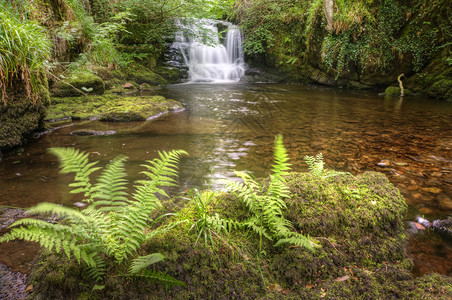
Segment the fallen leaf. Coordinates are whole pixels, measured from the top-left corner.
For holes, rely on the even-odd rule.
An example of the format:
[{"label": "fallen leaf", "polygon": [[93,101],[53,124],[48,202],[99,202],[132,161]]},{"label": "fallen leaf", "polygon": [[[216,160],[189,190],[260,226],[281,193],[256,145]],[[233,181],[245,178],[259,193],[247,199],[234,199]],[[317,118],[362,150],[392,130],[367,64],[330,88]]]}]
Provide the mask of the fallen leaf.
[{"label": "fallen leaf", "polygon": [[350,276],[346,275],[341,277],[340,277],[333,280],[333,281],[338,282],[342,282],[350,278]]},{"label": "fallen leaf", "polygon": [[267,287],[270,291],[277,292],[281,292],[283,290],[281,286],[275,283],[276,284],[273,284]]},{"label": "fallen leaf", "polygon": [[33,291],[33,285],[30,285],[26,288],[25,292],[28,293],[32,291]]},{"label": "fallen leaf", "polygon": [[414,223],[415,227],[419,230],[425,230],[426,229],[425,226],[422,225],[422,224],[415,222]]},{"label": "fallen leaf", "polygon": [[308,288],[312,288],[316,286],[312,284],[308,284],[304,287]]}]

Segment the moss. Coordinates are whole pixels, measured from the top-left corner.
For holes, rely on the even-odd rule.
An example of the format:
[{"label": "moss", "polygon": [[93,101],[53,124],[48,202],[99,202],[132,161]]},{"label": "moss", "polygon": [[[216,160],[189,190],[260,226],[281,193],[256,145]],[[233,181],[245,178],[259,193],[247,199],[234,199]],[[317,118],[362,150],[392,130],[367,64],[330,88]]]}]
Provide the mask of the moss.
[{"label": "moss", "polygon": [[[316,237],[321,247],[312,252],[304,248],[292,247],[272,247],[273,242],[265,242],[263,248],[266,254],[257,259],[258,239],[255,235],[240,231],[232,231],[229,236],[215,237],[215,248],[203,242],[196,243],[197,235],[190,222],[183,222],[173,229],[153,238],[141,247],[140,255],[157,252],[163,253],[167,259],[152,266],[186,283],[186,287],[165,288],[161,285],[118,275],[126,272],[126,267],[111,267],[104,281],[98,284],[106,285],[102,291],[92,292],[93,282],[86,278],[82,268],[61,256],[53,255],[51,259],[43,257],[34,278],[38,294],[51,298],[59,297],[113,299],[137,299],[146,297],[150,299],[281,299],[347,299],[351,297],[359,299],[449,299],[452,294],[452,278],[433,274],[415,279],[409,271],[411,265],[404,255],[404,244],[405,240],[403,220],[406,210],[406,201],[382,173],[367,172],[355,177],[348,175],[320,178],[304,173],[292,173],[286,178],[293,196],[287,202],[286,218],[293,222],[296,230]],[[215,191],[209,206],[211,216],[217,213],[223,218],[243,220],[250,215],[242,201],[233,194]],[[165,222],[196,219],[196,211],[192,202],[185,198],[178,197],[164,202],[165,212],[179,212],[173,219],[160,220],[158,226]],[[79,289],[72,289],[74,281],[80,284]],[[272,286],[282,287],[270,292]],[[152,219],[163,212],[158,211]]]},{"label": "moss", "polygon": [[433,97],[446,99],[444,100],[448,101],[452,101],[452,77],[448,78],[441,78],[434,83],[428,90],[428,95]]},{"label": "moss", "polygon": [[116,78],[123,80],[133,81],[139,85],[145,83],[152,85],[164,85],[168,83],[164,78],[148,68],[139,64],[130,64],[132,65],[114,71],[113,74]]},{"label": "moss", "polygon": [[47,81],[45,74],[43,72],[39,78],[38,76],[39,95],[36,105],[26,98],[26,93],[23,84],[17,81],[13,83],[12,87],[8,87],[7,94],[8,96],[6,105],[0,104],[0,156],[2,151],[22,144],[31,133],[43,127],[43,120],[46,113],[46,106],[50,103]]},{"label": "moss", "polygon": [[102,79],[96,75],[90,72],[87,71],[73,74],[68,78],[58,82],[52,87],[51,92],[54,97],[75,97],[84,95],[79,91],[82,91],[87,94],[98,95],[102,95],[105,90],[105,85]]},{"label": "moss", "polygon": [[[390,86],[385,90],[385,95],[387,96],[400,97],[401,93],[401,91],[400,87],[396,87]],[[412,94],[410,90],[408,89],[404,89],[404,96]]]},{"label": "moss", "polygon": [[183,108],[179,102],[159,96],[123,97],[112,95],[105,95],[101,96],[76,97],[56,98],[52,98],[52,104],[49,108],[49,112],[46,118],[48,120],[55,120],[69,117],[73,119],[100,119],[104,121],[142,121],[156,116],[162,113]]},{"label": "moss", "polygon": [[170,83],[180,83],[182,75],[181,74],[181,70],[178,68],[166,67],[160,66],[155,69],[155,72],[161,76],[165,79]]}]

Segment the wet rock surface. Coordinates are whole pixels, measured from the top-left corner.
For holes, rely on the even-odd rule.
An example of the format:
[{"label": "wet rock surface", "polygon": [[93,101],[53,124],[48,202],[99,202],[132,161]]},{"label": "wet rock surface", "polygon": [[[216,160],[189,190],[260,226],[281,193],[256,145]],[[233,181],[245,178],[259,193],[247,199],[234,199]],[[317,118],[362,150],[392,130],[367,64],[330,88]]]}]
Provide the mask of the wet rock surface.
[{"label": "wet rock surface", "polygon": [[99,131],[87,129],[82,129],[78,130],[75,130],[71,132],[72,135],[85,136],[92,136],[107,135],[111,135],[116,134],[116,131],[108,130],[110,131]]}]

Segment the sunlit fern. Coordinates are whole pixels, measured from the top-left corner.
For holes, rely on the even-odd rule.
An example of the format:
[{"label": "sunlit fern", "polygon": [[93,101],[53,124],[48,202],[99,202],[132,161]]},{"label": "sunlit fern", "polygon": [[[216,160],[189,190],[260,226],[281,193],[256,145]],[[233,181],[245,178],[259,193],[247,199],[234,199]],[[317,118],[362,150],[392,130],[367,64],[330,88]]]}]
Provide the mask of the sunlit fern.
[{"label": "sunlit fern", "polygon": [[[74,188],[70,193],[83,193],[87,208],[81,211],[51,203],[42,203],[28,210],[33,214],[47,214],[56,215],[63,218],[63,222],[55,224],[40,220],[29,218],[19,220],[14,223],[10,232],[0,238],[0,243],[18,239],[38,242],[47,249],[65,253],[69,259],[72,255],[77,261],[87,265],[89,275],[97,280],[102,279],[106,271],[106,264],[103,259],[105,255],[111,258],[118,264],[129,263],[129,259],[133,258],[143,243],[158,234],[162,234],[174,226],[174,223],[151,231],[152,221],[149,214],[155,209],[161,206],[158,195],[167,195],[161,187],[176,185],[177,165],[180,156],[187,153],[181,150],[174,150],[168,153],[159,151],[159,157],[142,165],[148,170],[141,172],[149,178],[137,182],[135,195],[130,199],[126,187],[127,182],[124,164],[127,159],[125,156],[119,156],[112,160],[102,171],[95,184],[91,184],[90,175],[101,168],[96,166],[97,162],[89,162],[87,153],[71,148],[51,148],[50,152],[58,156],[62,168],[60,173],[75,173],[75,181],[69,185]],[[148,270],[148,266],[163,259],[161,254],[155,253],[142,257],[135,258],[131,263],[130,274],[158,280],[167,285],[182,285],[183,283],[165,274]]]},{"label": "sunlit fern", "polygon": [[333,170],[329,170],[324,168],[324,164],[322,152],[316,155],[318,156],[311,156],[305,155],[304,159],[306,163],[307,164],[311,174],[316,177],[320,177],[325,178],[330,177],[347,174],[347,175],[351,175],[351,173],[347,172],[341,172]]},{"label": "sunlit fern", "polygon": [[316,245],[314,241],[308,237],[298,233],[293,230],[292,223],[283,217],[283,212],[286,207],[284,198],[290,197],[290,192],[284,178],[290,169],[289,158],[283,143],[283,139],[282,135],[277,135],[275,139],[274,148],[274,163],[269,182],[264,184],[257,180],[247,172],[236,172],[236,175],[242,179],[242,183],[231,181],[226,182],[227,188],[233,191],[244,203],[253,216],[242,222],[243,226],[258,234],[260,238],[260,249],[263,237],[275,242],[275,247],[286,243],[305,247],[312,250]]}]

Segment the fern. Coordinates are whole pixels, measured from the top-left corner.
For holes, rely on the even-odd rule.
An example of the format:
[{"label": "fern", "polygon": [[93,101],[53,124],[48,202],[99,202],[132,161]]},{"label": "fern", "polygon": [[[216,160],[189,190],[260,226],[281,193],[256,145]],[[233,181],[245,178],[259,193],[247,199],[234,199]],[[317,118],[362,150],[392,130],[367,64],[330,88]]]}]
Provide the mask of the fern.
[{"label": "fern", "polygon": [[318,153],[316,157],[312,156],[305,156],[304,159],[307,164],[311,174],[316,177],[326,178],[341,175],[352,175],[351,173],[347,172],[340,172],[333,170],[328,170],[324,168],[324,164],[323,157],[322,153]]},{"label": "fern", "polygon": [[259,182],[249,174],[244,172],[236,172],[236,175],[242,179],[244,183],[239,183],[231,181],[226,182],[227,188],[233,191],[244,203],[253,216],[242,222],[242,225],[259,235],[260,241],[260,252],[263,237],[276,242],[273,246],[277,246],[287,243],[294,245],[306,247],[312,251],[316,244],[311,239],[293,231],[292,223],[283,217],[283,212],[286,208],[286,204],[284,198],[290,197],[290,192],[288,187],[285,182],[284,176],[288,174],[290,167],[288,154],[283,144],[282,134],[275,137],[274,150],[274,164],[272,168],[273,173],[270,176],[270,181],[265,185]]},{"label": "fern", "polygon": [[[90,277],[97,281],[102,279],[106,272],[107,267],[103,257],[107,256],[113,259],[117,264],[121,264],[136,255],[142,244],[151,238],[168,230],[173,227],[167,226],[154,231],[147,230],[150,226],[150,213],[156,208],[161,206],[158,194],[166,196],[163,186],[176,185],[177,165],[180,156],[186,154],[185,150],[177,150],[169,152],[159,152],[159,158],[149,161],[144,166],[147,170],[142,172],[148,179],[137,181],[135,194],[130,198],[126,188],[127,180],[124,165],[127,157],[119,156],[112,160],[102,171],[94,185],[89,178],[94,172],[103,169],[96,166],[97,162],[90,162],[87,153],[71,148],[52,148],[48,150],[59,157],[61,166],[61,173],[74,173],[74,182],[68,186],[75,188],[70,193],[83,193],[85,202],[90,204],[85,210],[80,211],[50,203],[42,203],[29,209],[30,213],[55,215],[64,219],[64,223],[57,224],[29,218],[19,220],[14,223],[10,232],[0,237],[0,242],[6,242],[17,239],[39,242],[42,247],[58,253],[63,251],[67,257],[73,256],[80,263],[84,264]],[[177,285],[182,284],[173,278],[164,274],[143,269],[139,276],[147,278],[159,279],[166,285],[173,283]],[[138,263],[156,263],[149,258],[163,257],[159,254],[134,259],[129,274],[137,274]]]},{"label": "fern", "polygon": [[134,275],[143,277],[149,280],[156,280],[163,284],[166,286],[186,285],[184,283],[166,274],[147,268],[151,265],[164,260],[165,257],[159,253],[153,253],[148,255],[139,257],[133,260],[131,265],[129,269],[129,273]]}]

